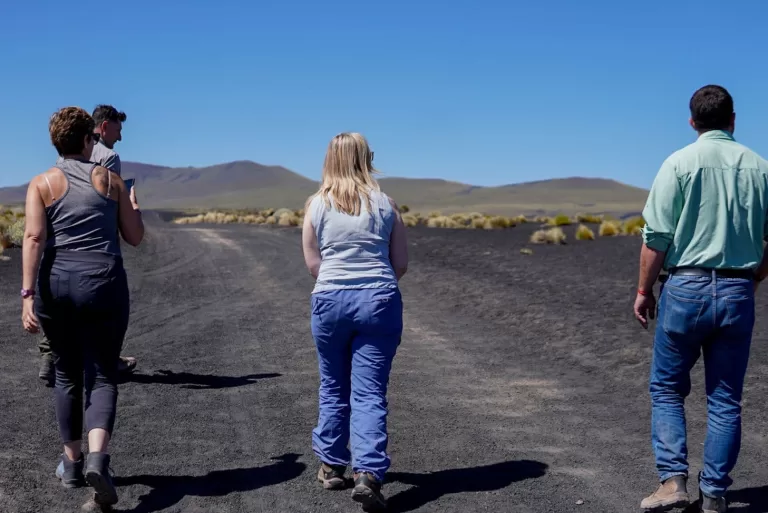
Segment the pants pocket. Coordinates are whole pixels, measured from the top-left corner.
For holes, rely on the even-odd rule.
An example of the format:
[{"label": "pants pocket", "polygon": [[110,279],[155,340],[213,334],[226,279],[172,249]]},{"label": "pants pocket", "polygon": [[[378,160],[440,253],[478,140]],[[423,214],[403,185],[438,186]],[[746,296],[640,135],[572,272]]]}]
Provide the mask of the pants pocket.
[{"label": "pants pocket", "polygon": [[701,318],[706,307],[706,300],[693,293],[688,293],[680,289],[668,287],[665,292],[663,300],[664,317],[663,322],[664,331],[669,335],[681,335],[692,334],[696,332]]},{"label": "pants pocket", "polygon": [[369,327],[381,333],[390,334],[401,333],[403,328],[403,306],[401,294],[396,288],[392,290],[384,290],[380,293],[378,293],[365,303],[367,317]]},{"label": "pants pocket", "polygon": [[744,296],[728,297],[724,299],[727,314],[726,325],[735,332],[740,333],[751,333],[755,322],[755,305],[754,298],[745,294]]}]

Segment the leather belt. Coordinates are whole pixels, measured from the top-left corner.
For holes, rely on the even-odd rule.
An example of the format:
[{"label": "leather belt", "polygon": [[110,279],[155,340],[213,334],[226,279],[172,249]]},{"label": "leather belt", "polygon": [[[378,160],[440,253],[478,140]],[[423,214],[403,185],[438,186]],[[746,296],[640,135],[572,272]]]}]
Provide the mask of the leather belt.
[{"label": "leather belt", "polygon": [[[713,269],[709,268],[685,267],[679,267],[677,268],[673,268],[668,271],[669,276],[681,275],[690,276],[700,276],[711,277]],[[754,278],[754,274],[752,269],[714,269],[716,276],[724,278],[737,278],[753,280]]]}]

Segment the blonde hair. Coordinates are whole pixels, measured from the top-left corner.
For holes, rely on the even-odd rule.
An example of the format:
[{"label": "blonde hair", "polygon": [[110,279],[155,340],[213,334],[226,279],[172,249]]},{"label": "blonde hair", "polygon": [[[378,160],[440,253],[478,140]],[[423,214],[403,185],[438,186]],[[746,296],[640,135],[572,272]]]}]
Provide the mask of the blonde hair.
[{"label": "blonde hair", "polygon": [[371,211],[371,192],[381,190],[373,175],[379,172],[372,165],[373,154],[364,136],[358,133],[343,132],[337,135],[330,141],[325,158],[319,191],[309,199],[308,203],[316,196],[320,195],[324,199],[326,206],[330,208],[332,198],[335,208],[339,211],[356,216],[360,214],[362,206],[362,200],[365,200],[368,211]]}]

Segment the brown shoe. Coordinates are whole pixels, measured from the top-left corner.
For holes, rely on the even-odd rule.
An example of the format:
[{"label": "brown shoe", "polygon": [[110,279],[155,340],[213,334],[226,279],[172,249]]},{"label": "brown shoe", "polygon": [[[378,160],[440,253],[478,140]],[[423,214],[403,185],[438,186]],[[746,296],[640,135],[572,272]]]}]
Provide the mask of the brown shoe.
[{"label": "brown shoe", "polygon": [[337,490],[345,488],[347,484],[344,474],[346,469],[346,466],[333,465],[329,465],[322,463],[318,471],[317,477],[318,481],[322,483],[324,488],[328,490]]},{"label": "brown shoe", "polygon": [[641,504],[641,508],[647,511],[666,511],[675,508],[687,507],[690,503],[690,497],[687,491],[687,478],[684,476],[673,476],[662,483],[656,491],[651,495],[642,500]]},{"label": "brown shoe", "polygon": [[386,509],[387,505],[386,499],[381,492],[381,483],[376,480],[374,476],[366,472],[354,473],[354,488],[352,494],[352,499],[362,505],[362,509],[367,512],[380,511]]}]

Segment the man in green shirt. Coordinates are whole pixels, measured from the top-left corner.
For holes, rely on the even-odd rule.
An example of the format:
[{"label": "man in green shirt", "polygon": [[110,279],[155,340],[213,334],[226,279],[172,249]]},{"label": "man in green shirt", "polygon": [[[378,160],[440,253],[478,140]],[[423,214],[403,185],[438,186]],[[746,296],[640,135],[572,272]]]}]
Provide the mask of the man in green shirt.
[{"label": "man in green shirt", "polygon": [[645,329],[657,310],[652,288],[663,268],[668,273],[661,286],[650,380],[652,407],[652,442],[661,486],[641,503],[641,509],[661,511],[690,504],[687,490],[688,470],[684,401],[691,389],[690,371],[702,353],[704,358],[708,404],[708,427],[704,450],[704,464],[698,480],[701,512],[720,513],[727,511],[725,495],[732,482],[729,476],[737,461],[741,440],[741,400],[755,318],[754,292],[758,283],[768,275],[768,260],[763,248],[768,232],[768,162],[734,139],[735,116],[732,97],[723,87],[711,85],[697,90],[690,101],[691,125],[699,135],[697,141],[667,157],[656,177],[642,215],[646,221],[640,258],[640,276],[634,314]]}]

